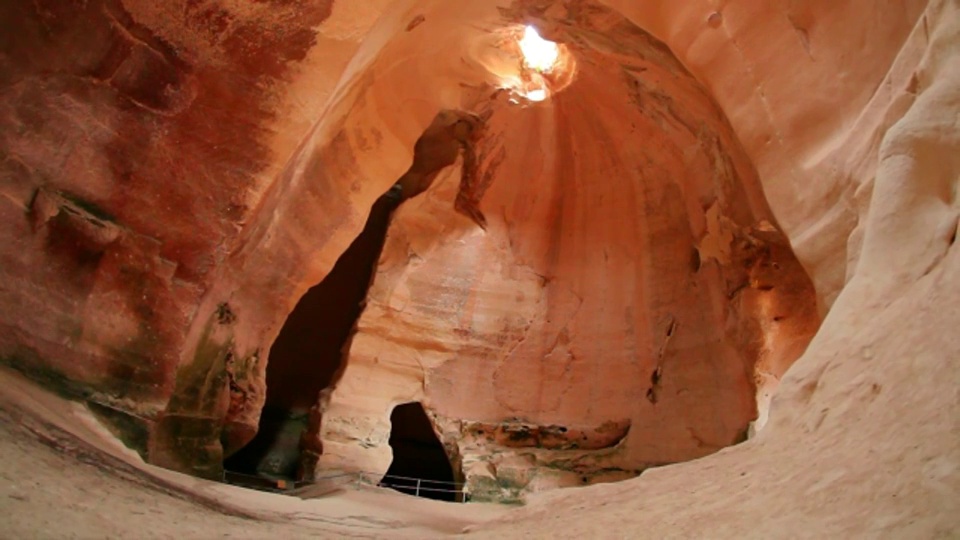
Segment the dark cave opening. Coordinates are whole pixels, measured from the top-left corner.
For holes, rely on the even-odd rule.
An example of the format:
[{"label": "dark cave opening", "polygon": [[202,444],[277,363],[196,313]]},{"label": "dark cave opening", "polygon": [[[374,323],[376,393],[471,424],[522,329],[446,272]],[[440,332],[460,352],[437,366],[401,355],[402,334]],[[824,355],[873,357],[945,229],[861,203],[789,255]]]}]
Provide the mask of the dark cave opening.
[{"label": "dark cave opening", "polygon": [[[392,213],[403,201],[416,196],[429,188],[441,170],[453,164],[463,148],[466,156],[472,156],[468,141],[481,119],[460,111],[440,111],[416,142],[411,166],[395,185],[375,202],[363,230],[338,260],[328,275],[303,296],[287,319],[270,351],[267,369],[267,394],[256,436],[245,446],[224,460],[228,480],[240,482],[243,475],[285,480],[305,480],[313,474],[302,447],[302,438],[310,423],[310,410],[318,401],[320,392],[330,385],[341,366],[345,347],[349,341],[362,310],[384,243]],[[484,220],[478,209],[466,204],[460,209],[482,226]],[[440,447],[447,470],[449,465]]]},{"label": "dark cave opening", "polygon": [[421,404],[417,401],[396,406],[391,415],[391,432],[389,443],[393,451],[393,460],[380,485],[391,488],[402,493],[443,501],[461,501],[460,485],[455,483],[453,468],[445,450],[434,431],[433,426]]},{"label": "dark cave opening", "polygon": [[367,292],[381,252],[392,212],[401,201],[397,189],[392,189],[375,201],[363,230],[338,260],[331,271],[320,283],[308,290],[288,317],[270,351],[267,369],[267,394],[257,434],[247,445],[225,459],[224,467],[228,472],[282,479],[301,479],[301,438],[308,425],[308,412],[316,404],[321,391],[331,384],[341,365],[344,348],[362,311]]}]

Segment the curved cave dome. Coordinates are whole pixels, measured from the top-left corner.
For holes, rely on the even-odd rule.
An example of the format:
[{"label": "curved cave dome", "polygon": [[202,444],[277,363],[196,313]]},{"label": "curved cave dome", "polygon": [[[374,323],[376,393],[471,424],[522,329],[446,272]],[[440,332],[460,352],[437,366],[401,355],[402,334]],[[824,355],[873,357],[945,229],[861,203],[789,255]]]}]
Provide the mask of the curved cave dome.
[{"label": "curved cave dome", "polygon": [[[598,5],[587,11],[562,11],[540,18],[539,25],[561,51],[557,77],[564,81],[541,100],[518,99],[503,71],[504,39],[529,13],[521,9],[498,16],[504,32],[461,37],[480,83],[462,93],[458,107],[436,117],[414,146],[419,151],[445,115],[470,114],[481,124],[462,146],[459,162],[437,174],[429,189],[401,205],[392,217],[383,252],[341,375],[324,399],[316,439],[323,448],[316,474],[352,470],[385,470],[391,455],[385,439],[392,402],[423,398],[445,443],[454,447],[474,497],[513,501],[530,491],[633,477],[648,466],[694,459],[745,440],[786,368],[799,356],[819,323],[813,286],[768,207],[755,170],[715,101],[664,45],[614,12]],[[392,121],[383,111],[378,118],[346,128],[360,132],[383,129]],[[394,71],[386,67],[363,101],[379,99]],[[370,69],[393,65],[391,51],[384,51]]]},{"label": "curved cave dome", "polygon": [[[154,465],[216,482],[231,481],[275,491],[308,487],[336,499],[346,490],[368,490],[354,500],[401,501],[461,518],[458,507],[409,498],[435,485],[438,500],[529,504],[514,515],[519,530],[584,536],[586,524],[628,522],[623,531],[660,531],[681,519],[692,528],[732,536],[777,534],[783,524],[804,526],[843,489],[856,526],[828,519],[810,529],[827,536],[945,531],[913,515],[944,510],[945,490],[955,478],[955,392],[942,388],[955,366],[955,334],[931,330],[955,320],[959,143],[953,134],[957,96],[958,6],[946,0],[811,2],[642,3],[623,0],[347,0],[261,1],[36,0],[0,6],[0,63],[0,363],[83,407],[25,398],[8,417],[43,407],[23,433],[86,459],[110,445],[67,445],[61,440],[109,433],[137,452],[117,459],[156,476]],[[356,520],[371,526],[400,523],[387,502],[382,518]],[[68,435],[43,431],[70,409]],[[262,496],[215,484],[216,494]],[[444,535],[470,525],[449,519]]]}]

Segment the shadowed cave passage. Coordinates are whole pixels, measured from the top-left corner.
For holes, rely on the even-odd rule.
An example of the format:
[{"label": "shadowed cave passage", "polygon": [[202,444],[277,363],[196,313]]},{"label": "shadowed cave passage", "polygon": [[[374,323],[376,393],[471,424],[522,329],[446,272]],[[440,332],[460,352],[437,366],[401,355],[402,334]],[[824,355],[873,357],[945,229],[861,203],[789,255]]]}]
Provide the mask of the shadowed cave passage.
[{"label": "shadowed cave passage", "polygon": [[459,486],[454,484],[455,480],[452,466],[443,446],[437,438],[432,425],[419,401],[396,406],[391,415],[391,432],[389,444],[393,452],[393,460],[380,485],[404,493],[444,501],[460,501],[459,494],[454,492]]},{"label": "shadowed cave passage", "polygon": [[[430,187],[440,171],[454,163],[462,149],[465,156],[472,156],[468,142],[480,120],[462,111],[442,110],[416,141],[412,165],[395,185],[375,202],[362,232],[341,256],[327,277],[303,296],[287,319],[271,349],[267,370],[267,395],[256,435],[252,441],[224,461],[224,468],[235,473],[283,478],[303,479],[312,475],[312,464],[301,458],[301,436],[310,429],[308,412],[317,402],[320,392],[331,384],[342,363],[345,347],[351,336],[361,312],[382,249],[393,211],[404,201],[422,193]],[[458,209],[482,225],[484,216],[469,204],[460,201]]]},{"label": "shadowed cave passage", "polygon": [[302,477],[300,439],[307,426],[308,411],[317,401],[319,393],[330,384],[340,367],[344,348],[362,311],[364,302],[383,244],[392,212],[401,201],[396,189],[391,189],[375,202],[363,230],[339,259],[327,277],[303,296],[287,319],[270,351],[267,373],[267,395],[257,434],[251,442],[225,460],[224,467],[229,471],[245,474],[287,478]]}]

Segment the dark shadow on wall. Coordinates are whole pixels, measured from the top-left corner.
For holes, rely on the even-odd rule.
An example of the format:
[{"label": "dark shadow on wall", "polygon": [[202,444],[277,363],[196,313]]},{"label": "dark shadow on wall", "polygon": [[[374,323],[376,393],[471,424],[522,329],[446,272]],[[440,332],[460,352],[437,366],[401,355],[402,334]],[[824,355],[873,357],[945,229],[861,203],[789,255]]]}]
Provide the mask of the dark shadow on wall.
[{"label": "dark shadow on wall", "polygon": [[362,311],[365,298],[382,249],[391,214],[400,201],[399,193],[394,188],[378,199],[372,208],[364,229],[339,259],[327,277],[303,296],[286,321],[270,351],[267,373],[267,395],[257,434],[250,443],[225,460],[225,469],[236,473],[284,478],[296,478],[300,459],[300,438],[307,425],[308,410],[317,402],[319,393],[330,384],[341,365],[344,347]]},{"label": "dark shadow on wall", "polygon": [[[319,393],[330,385],[341,367],[344,352],[359,317],[381,253],[392,213],[403,201],[421,194],[429,188],[442,170],[454,164],[462,151],[465,157],[473,156],[470,144],[481,123],[480,117],[463,111],[441,110],[415,143],[413,161],[407,172],[373,206],[364,229],[339,259],[327,277],[304,295],[286,321],[270,351],[267,369],[267,395],[257,434],[253,440],[224,461],[224,469],[235,473],[299,480],[312,475],[317,449],[304,449],[300,442],[305,432],[318,428],[319,417],[310,418],[310,409],[318,403]],[[458,197],[456,208],[483,227],[485,221],[473,199]]]},{"label": "dark shadow on wall", "polygon": [[419,401],[396,406],[391,415],[392,428],[389,443],[393,451],[394,458],[380,485],[404,493],[442,501],[457,501],[461,500],[454,481],[453,469],[443,446],[435,434],[433,426]]}]

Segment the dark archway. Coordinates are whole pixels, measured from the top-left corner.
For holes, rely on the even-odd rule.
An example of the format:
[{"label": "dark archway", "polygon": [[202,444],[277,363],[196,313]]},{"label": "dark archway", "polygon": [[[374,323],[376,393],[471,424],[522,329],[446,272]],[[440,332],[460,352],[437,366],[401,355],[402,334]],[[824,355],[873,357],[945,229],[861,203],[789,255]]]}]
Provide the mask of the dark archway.
[{"label": "dark archway", "polygon": [[461,500],[457,491],[459,485],[455,484],[454,472],[449,459],[443,446],[435,434],[433,426],[421,404],[417,401],[396,406],[391,415],[392,428],[389,443],[393,451],[394,458],[381,484],[401,492],[422,497],[446,501],[456,501]]},{"label": "dark archway", "polygon": [[304,295],[289,316],[270,351],[267,373],[267,395],[257,434],[250,443],[225,460],[224,468],[231,472],[277,478],[295,479],[300,473],[301,437],[308,424],[308,411],[317,401],[319,393],[330,384],[341,365],[344,345],[349,340],[361,311],[382,248],[392,212],[400,202],[398,190],[391,190],[379,198],[373,206],[364,229],[339,259],[326,278]]},{"label": "dark archway", "polygon": [[[320,392],[329,386],[341,367],[345,347],[352,335],[359,317],[381,253],[393,211],[405,200],[416,196],[428,189],[441,171],[455,162],[461,149],[467,149],[465,155],[473,156],[467,141],[481,120],[468,113],[444,110],[440,112],[416,142],[411,166],[395,185],[375,202],[362,232],[342,255],[326,278],[304,295],[286,321],[270,351],[267,369],[267,394],[256,436],[252,441],[224,461],[224,470],[235,473],[298,480],[311,476],[313,465],[307,455],[301,456],[303,434],[318,420],[309,418],[310,408],[317,404]],[[481,224],[483,219],[478,210],[462,204],[459,208]]]}]

